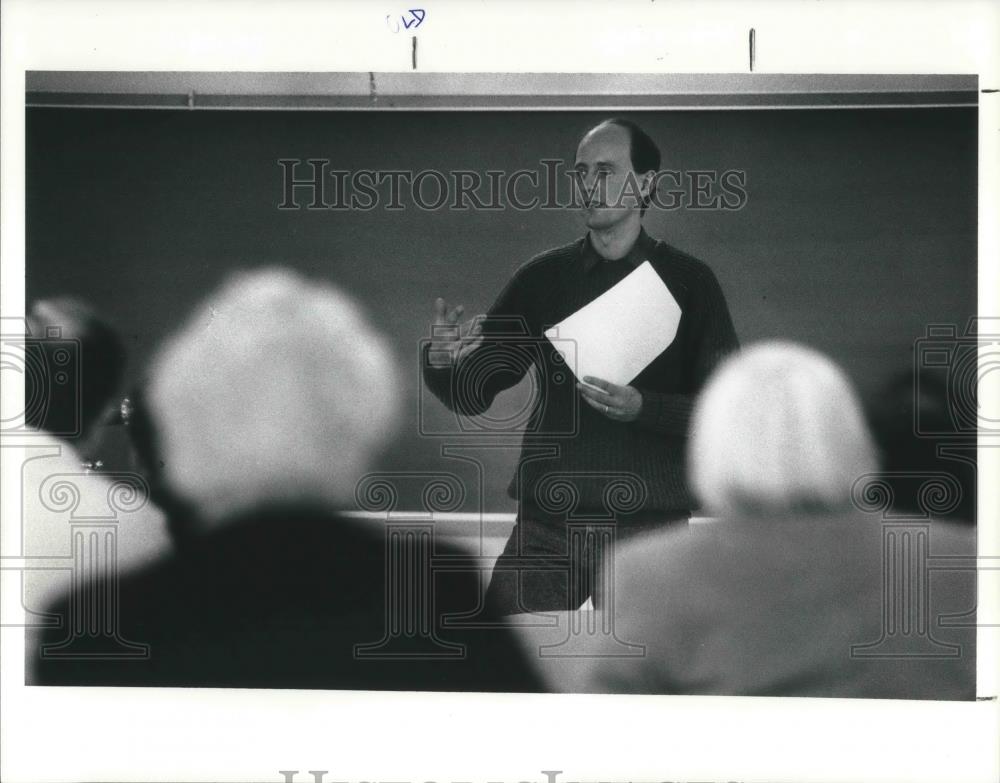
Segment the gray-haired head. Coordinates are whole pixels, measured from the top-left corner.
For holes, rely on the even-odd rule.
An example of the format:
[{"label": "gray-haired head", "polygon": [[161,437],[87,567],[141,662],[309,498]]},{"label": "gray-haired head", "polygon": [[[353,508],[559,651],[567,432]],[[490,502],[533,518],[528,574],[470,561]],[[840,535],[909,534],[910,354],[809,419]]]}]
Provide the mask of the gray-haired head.
[{"label": "gray-haired head", "polygon": [[852,483],[861,475],[877,470],[877,455],[859,400],[849,380],[833,362],[816,351],[791,342],[761,342],[729,358],[717,370],[698,399],[693,416],[688,462],[692,487],[709,514],[775,514],[806,510],[831,510],[849,506]]},{"label": "gray-haired head", "polygon": [[357,302],[328,283],[306,279],[291,270],[275,268],[236,274],[203,301],[183,326],[167,340],[152,363],[144,398],[154,428],[164,484],[195,508],[200,519],[210,522],[263,505],[286,502],[306,502],[346,508],[353,503],[353,487],[397,426],[400,410],[398,369],[386,340],[371,324]]}]

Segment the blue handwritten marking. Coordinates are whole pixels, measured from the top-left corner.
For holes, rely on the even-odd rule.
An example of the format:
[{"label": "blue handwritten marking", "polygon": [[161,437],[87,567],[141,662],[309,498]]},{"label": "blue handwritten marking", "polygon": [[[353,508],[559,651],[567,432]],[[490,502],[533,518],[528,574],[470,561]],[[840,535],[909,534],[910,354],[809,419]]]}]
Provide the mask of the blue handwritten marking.
[{"label": "blue handwritten marking", "polygon": [[410,27],[418,27],[424,20],[426,13],[423,9],[410,9],[411,19],[404,22],[406,29],[410,29]]},{"label": "blue handwritten marking", "polygon": [[393,33],[398,33],[402,29],[410,30],[419,27],[424,21],[426,17],[426,10],[417,8],[408,10],[409,17],[405,14],[399,14],[398,16],[391,14],[386,14],[386,24]]}]

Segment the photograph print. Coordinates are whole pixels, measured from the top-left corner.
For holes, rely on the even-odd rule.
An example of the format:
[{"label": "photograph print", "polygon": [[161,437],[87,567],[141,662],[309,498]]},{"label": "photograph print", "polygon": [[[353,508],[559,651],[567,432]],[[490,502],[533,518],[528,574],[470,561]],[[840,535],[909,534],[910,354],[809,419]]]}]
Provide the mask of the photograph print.
[{"label": "photograph print", "polygon": [[976,404],[977,358],[1000,324],[977,315],[978,81],[975,76],[97,72],[36,71],[25,74],[26,319],[3,346],[24,367],[25,407],[14,434],[27,445],[20,471],[26,683],[32,686],[117,686],[816,697],[970,701],[976,698],[976,439],[987,421]]}]

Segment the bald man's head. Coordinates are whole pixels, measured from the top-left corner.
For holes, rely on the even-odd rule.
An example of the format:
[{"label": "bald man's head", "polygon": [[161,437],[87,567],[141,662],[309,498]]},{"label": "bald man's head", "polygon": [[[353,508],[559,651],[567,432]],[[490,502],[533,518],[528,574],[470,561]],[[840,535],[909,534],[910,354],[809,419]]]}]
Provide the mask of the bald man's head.
[{"label": "bald man's head", "polygon": [[638,175],[651,171],[658,171],[661,165],[662,157],[658,146],[649,134],[633,121],[622,118],[611,118],[600,123],[585,134],[585,138],[596,131],[610,127],[619,128],[627,134],[629,147],[629,158],[633,169]]},{"label": "bald man's head", "polygon": [[578,145],[574,166],[581,192],[588,228],[606,230],[635,215],[643,214],[650,200],[649,191],[661,161],[659,149],[649,136],[633,122],[622,119],[611,119],[600,123],[585,134]]}]

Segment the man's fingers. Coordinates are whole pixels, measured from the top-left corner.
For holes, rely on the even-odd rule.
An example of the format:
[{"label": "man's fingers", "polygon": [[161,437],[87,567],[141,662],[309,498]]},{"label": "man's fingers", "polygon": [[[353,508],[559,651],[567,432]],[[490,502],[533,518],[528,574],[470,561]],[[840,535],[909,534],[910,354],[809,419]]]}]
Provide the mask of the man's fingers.
[{"label": "man's fingers", "polygon": [[594,402],[601,406],[606,405],[610,405],[614,403],[614,398],[602,390],[589,387],[583,383],[578,383],[577,387],[581,394],[586,400]]},{"label": "man's fingers", "polygon": [[478,316],[468,320],[461,325],[461,332],[464,337],[471,337],[481,332],[482,325],[481,324],[481,318]]},{"label": "man's fingers", "polygon": [[471,336],[463,339],[459,351],[459,356],[462,357],[476,349],[483,341],[483,336],[481,335]]},{"label": "man's fingers", "polygon": [[594,386],[610,394],[615,392],[619,388],[616,385],[602,379],[592,376],[584,376],[583,382],[592,386]]},{"label": "man's fingers", "polygon": [[602,414],[609,417],[613,417],[614,411],[605,403],[597,402],[584,396],[584,399],[587,403],[589,405]]},{"label": "man's fingers", "polygon": [[461,324],[459,330],[459,339],[463,342],[474,338],[479,337],[483,334],[483,321],[486,316],[479,315]]},{"label": "man's fingers", "polygon": [[445,300],[439,297],[435,301],[435,321],[439,324],[455,324],[464,311],[464,305],[459,305],[453,308],[449,308]]}]

